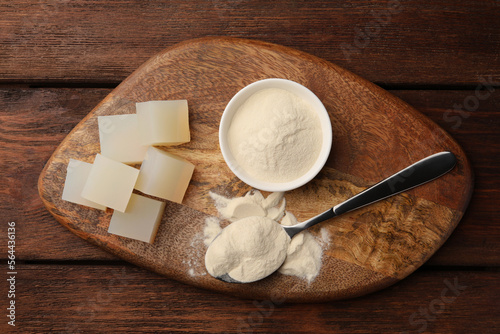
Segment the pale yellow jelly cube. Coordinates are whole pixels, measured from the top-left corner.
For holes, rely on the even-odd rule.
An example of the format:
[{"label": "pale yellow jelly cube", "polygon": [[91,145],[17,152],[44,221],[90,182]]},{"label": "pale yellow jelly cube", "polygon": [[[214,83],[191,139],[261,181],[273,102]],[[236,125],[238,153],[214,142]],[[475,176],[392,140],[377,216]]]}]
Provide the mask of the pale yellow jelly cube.
[{"label": "pale yellow jelly cube", "polygon": [[117,235],[125,237],[150,243],[153,243],[155,237],[164,212],[166,203],[135,194],[132,194],[129,203],[125,212],[114,211],[109,225],[108,232]]},{"label": "pale yellow jelly cube", "polygon": [[150,147],[147,152],[145,159],[142,164],[135,188],[140,191],[147,194],[179,203],[181,203],[190,181],[194,170],[193,164],[181,158],[154,147]]},{"label": "pale yellow jelly cube", "polygon": [[77,160],[73,159],[70,159],[67,167],[67,171],[62,197],[63,200],[78,204],[83,205],[101,210],[106,210],[106,206],[104,206],[88,200],[82,197],[81,194],[86,182],[92,166],[92,164]]},{"label": "pale yellow jelly cube", "polygon": [[190,141],[190,136],[187,100],[172,100],[170,101],[152,101],[136,103],[136,111],[138,116],[139,132],[142,145],[170,146],[176,145]]},{"label": "pale yellow jelly cube", "polygon": [[128,114],[124,115],[99,116],[98,119],[99,134],[101,150],[101,154],[116,161],[126,163],[139,163],[143,160],[147,150],[147,146],[141,144],[139,133],[138,118],[137,114]]},{"label": "pale yellow jelly cube", "polygon": [[86,199],[122,212],[126,210],[130,198],[139,173],[138,169],[132,167],[119,162],[115,161],[100,154],[97,154],[89,174],[88,178],[81,195]]}]

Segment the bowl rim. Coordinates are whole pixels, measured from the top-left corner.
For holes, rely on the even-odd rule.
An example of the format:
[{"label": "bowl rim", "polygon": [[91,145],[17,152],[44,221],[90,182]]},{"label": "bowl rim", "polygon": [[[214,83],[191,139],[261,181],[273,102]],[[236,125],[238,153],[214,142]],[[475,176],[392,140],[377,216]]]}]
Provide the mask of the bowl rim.
[{"label": "bowl rim", "polygon": [[[259,190],[273,192],[280,192],[292,190],[301,187],[313,179],[321,170],[324,166],[330,154],[332,143],[332,130],[330,118],[328,112],[321,101],[310,89],[303,85],[291,80],[279,78],[269,78],[256,81],[246,86],[240,90],[233,96],[224,109],[220,122],[219,129],[219,144],[224,160],[232,172],[242,181],[252,187]],[[279,88],[284,89],[301,97],[309,103],[317,114],[320,120],[322,131],[322,146],[317,159],[308,171],[297,179],[285,182],[269,182],[260,180],[247,174],[245,170],[237,163],[231,151],[227,138],[227,133],[231,124],[233,116],[242,104],[252,95],[256,92],[267,88]]]}]

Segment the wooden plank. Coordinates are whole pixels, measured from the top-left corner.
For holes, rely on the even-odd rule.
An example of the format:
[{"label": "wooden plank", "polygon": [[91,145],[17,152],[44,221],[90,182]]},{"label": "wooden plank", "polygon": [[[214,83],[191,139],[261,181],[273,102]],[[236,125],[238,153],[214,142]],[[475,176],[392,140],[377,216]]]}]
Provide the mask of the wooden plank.
[{"label": "wooden plank", "polygon": [[[408,278],[391,287],[364,297],[338,302],[312,304],[291,304],[277,298],[267,300],[239,299],[191,287],[162,277],[139,268],[129,266],[29,265],[19,265],[16,283],[16,329],[26,332],[38,333],[46,331],[71,333],[92,332],[125,332],[133,328],[133,332],[151,332],[162,331],[171,333],[190,332],[217,333],[366,333],[376,331],[382,333],[419,333],[423,332],[456,333],[498,333],[500,326],[499,318],[494,316],[498,311],[500,273],[496,271],[433,271],[419,270]],[[0,329],[6,327],[6,321],[1,321]]]},{"label": "wooden plank", "polygon": [[[109,93],[110,89],[44,89],[2,88],[0,92],[0,158],[0,180],[3,186],[0,191],[0,214],[4,219],[18,222],[18,241],[17,254],[21,259],[69,260],[73,259],[90,260],[109,260],[115,258],[72,234],[54,220],[44,207],[36,192],[36,181],[45,163],[53,151],[72,128]],[[489,98],[481,101],[479,108],[454,129],[455,122],[444,122],[443,115],[457,103],[461,103],[469,96],[473,95],[475,91],[391,91],[396,95],[415,107],[446,129],[464,147],[475,171],[475,190],[468,210],[452,236],[430,260],[433,265],[476,265],[492,266],[499,265],[500,232],[497,227],[500,222],[497,207],[500,185],[498,173],[500,150],[497,144],[500,140],[499,135],[500,92],[498,88]],[[5,233],[0,235],[0,248],[6,245]]]},{"label": "wooden plank", "polygon": [[291,3],[285,0],[269,1],[262,0],[254,1],[158,1],[145,3],[129,0],[105,3],[85,0],[71,1],[50,1],[25,0],[13,2],[4,1],[0,5],[0,45],[0,82],[119,82],[145,61],[164,48],[188,39],[209,36],[227,36],[262,40],[296,48],[335,63],[373,82],[388,84],[428,84],[469,85],[478,83],[478,75],[493,75],[496,81],[500,81],[500,26],[498,1],[432,1],[416,0],[358,1],[354,3],[315,0]]}]

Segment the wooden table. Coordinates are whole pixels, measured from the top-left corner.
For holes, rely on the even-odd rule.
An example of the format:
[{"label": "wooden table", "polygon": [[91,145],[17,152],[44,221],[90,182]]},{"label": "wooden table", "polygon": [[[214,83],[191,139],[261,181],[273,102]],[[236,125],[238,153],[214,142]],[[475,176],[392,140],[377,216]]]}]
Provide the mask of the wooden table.
[{"label": "wooden table", "polygon": [[[54,1],[1,1],[0,6],[0,211],[2,221],[0,233],[0,277],[1,333],[14,329],[8,325],[9,303],[15,301],[15,328],[20,332],[111,332],[346,333],[500,333],[500,235],[499,220],[500,178],[500,1],[362,1],[354,2],[302,1],[133,1],[107,2],[58,0]],[[178,42],[204,36],[226,36],[256,39],[296,48],[335,63],[377,84],[415,107],[451,134],[467,153],[475,172],[475,189],[467,212],[447,242],[424,266],[399,283],[376,293],[350,300],[313,304],[291,304],[259,300],[243,300],[191,287],[165,278],[124,262],[75,236],[55,221],[42,204],[37,191],[37,179],[49,156],[73,127],[116,86],[141,64],[156,53]],[[8,268],[9,254],[9,225],[15,221],[15,268]]]}]

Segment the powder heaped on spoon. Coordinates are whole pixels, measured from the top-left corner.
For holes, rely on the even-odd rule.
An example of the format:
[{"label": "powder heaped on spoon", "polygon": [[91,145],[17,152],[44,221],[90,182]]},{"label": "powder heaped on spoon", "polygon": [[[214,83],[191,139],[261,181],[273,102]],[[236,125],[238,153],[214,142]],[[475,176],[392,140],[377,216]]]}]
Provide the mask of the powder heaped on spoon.
[{"label": "powder heaped on spoon", "polygon": [[208,249],[205,258],[205,263],[207,271],[214,277],[220,277],[227,274],[233,279],[243,283],[248,282],[252,282],[268,276],[278,269],[285,260],[290,239],[282,227],[276,222],[269,218],[264,217],[252,216],[237,221],[231,224],[227,227],[217,236]]}]

